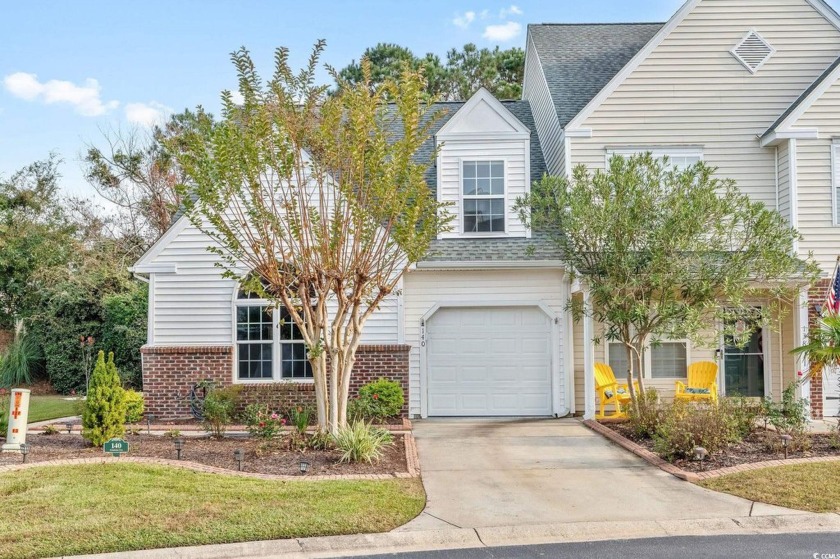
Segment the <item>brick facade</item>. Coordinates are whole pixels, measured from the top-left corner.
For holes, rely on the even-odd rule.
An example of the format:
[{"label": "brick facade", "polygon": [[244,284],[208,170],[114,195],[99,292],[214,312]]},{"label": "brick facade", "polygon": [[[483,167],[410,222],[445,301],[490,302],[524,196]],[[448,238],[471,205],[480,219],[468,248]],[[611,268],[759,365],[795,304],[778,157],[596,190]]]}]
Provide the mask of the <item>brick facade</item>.
[{"label": "brick facade", "polygon": [[[192,346],[166,347],[144,346],[141,350],[143,361],[143,382],[147,413],[154,414],[157,419],[166,421],[190,417],[188,395],[192,386],[201,380],[210,379],[218,386],[227,386],[232,383],[234,367],[232,346]],[[354,373],[351,379],[350,396],[355,396],[362,385],[382,377],[397,381],[403,386],[406,403],[402,411],[403,416],[407,416],[408,406],[409,345],[363,345],[358,348]],[[244,384],[240,397],[240,408],[254,402],[270,404],[274,408],[284,410],[293,406],[314,404],[314,386],[310,383],[281,382],[277,383]]]},{"label": "brick facade", "polygon": [[[818,327],[819,315],[815,307],[822,305],[825,301],[827,296],[830,283],[830,278],[823,278],[814,284],[809,291],[808,311],[809,323],[809,330]],[[810,382],[810,399],[811,417],[814,419],[823,419],[823,374],[811,375]]]}]

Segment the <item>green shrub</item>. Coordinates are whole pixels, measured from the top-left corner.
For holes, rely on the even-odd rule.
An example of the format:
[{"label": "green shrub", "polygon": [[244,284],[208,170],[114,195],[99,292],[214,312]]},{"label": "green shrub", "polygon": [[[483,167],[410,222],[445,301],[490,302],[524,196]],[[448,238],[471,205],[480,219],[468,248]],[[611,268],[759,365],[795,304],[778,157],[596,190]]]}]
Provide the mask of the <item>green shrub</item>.
[{"label": "green shrub", "polygon": [[59,432],[58,428],[54,425],[47,425],[43,428],[42,433],[44,435],[50,436],[53,435],[57,435]]},{"label": "green shrub", "polygon": [[399,415],[403,407],[405,401],[402,387],[399,383],[385,378],[381,378],[363,386],[359,390],[359,400],[364,401],[367,406],[369,406],[371,417],[375,419],[382,419]]},{"label": "green shrub", "polygon": [[101,345],[113,349],[115,356],[115,361],[120,371],[124,384],[140,388],[142,384],[142,371],[140,349],[147,339],[147,318],[148,294],[146,285],[133,284],[132,288],[126,292],[108,295],[102,301],[102,312],[103,318],[101,336]]},{"label": "green shrub", "polygon": [[142,394],[133,390],[125,390],[126,416],[125,422],[131,424],[141,422],[145,408],[144,399]]},{"label": "green shrub", "polygon": [[219,438],[223,436],[227,426],[232,423],[240,389],[239,385],[224,388],[211,388],[204,400],[202,412],[204,429],[214,437]]},{"label": "green shrub", "polygon": [[348,423],[371,421],[375,418],[373,408],[371,404],[372,399],[352,398],[348,400],[347,411],[347,419]]},{"label": "green shrub", "polygon": [[42,367],[42,354],[35,338],[26,332],[21,321],[18,321],[15,330],[15,337],[0,359],[0,386],[11,387],[31,384],[32,379],[32,373],[40,371]]},{"label": "green shrub", "polygon": [[101,446],[110,439],[114,437],[121,437],[125,432],[124,424],[126,415],[125,401],[124,396],[125,392],[121,386],[118,372],[114,362],[113,353],[109,353],[107,364],[104,355],[104,351],[99,351],[97,361],[90,382],[90,389],[86,399],[82,420],[83,428],[82,435],[95,446]]},{"label": "green shrub", "polygon": [[260,404],[254,403],[248,405],[245,409],[243,415],[247,428],[251,436],[263,439],[269,439],[273,438],[279,434],[286,422],[278,413],[272,412],[267,404]]},{"label": "green shrub", "polygon": [[761,402],[754,399],[738,396],[722,398],[719,405],[722,406],[724,412],[728,414],[739,439],[743,439],[752,433],[756,427],[756,420],[761,416],[763,406]]},{"label": "green shrub", "polygon": [[793,382],[784,389],[781,402],[773,402],[768,396],[763,403],[763,409],[770,424],[781,434],[787,434],[795,437],[807,431],[807,416],[808,400],[798,397],[796,393],[800,382]]},{"label": "green shrub", "polygon": [[312,408],[307,406],[297,406],[291,410],[290,415],[291,421],[297,431],[298,435],[304,435],[308,426],[309,426],[313,413]]},{"label": "green shrub", "polygon": [[655,388],[649,388],[643,393],[637,394],[637,406],[630,406],[628,412],[628,420],[635,434],[640,437],[645,438],[652,438],[656,433],[663,419],[665,408],[660,402],[659,395]]},{"label": "green shrub", "polygon": [[369,463],[379,460],[385,447],[393,443],[393,436],[386,430],[374,427],[369,423],[357,421],[339,430],[335,437],[335,443],[338,450],[342,451],[341,462],[365,462]]},{"label": "green shrub", "polygon": [[710,455],[721,451],[740,437],[730,414],[725,407],[712,404],[697,404],[676,400],[671,405],[666,407],[661,423],[654,437],[654,448],[659,455],[669,461],[693,456],[693,449],[698,446],[705,448]]}]

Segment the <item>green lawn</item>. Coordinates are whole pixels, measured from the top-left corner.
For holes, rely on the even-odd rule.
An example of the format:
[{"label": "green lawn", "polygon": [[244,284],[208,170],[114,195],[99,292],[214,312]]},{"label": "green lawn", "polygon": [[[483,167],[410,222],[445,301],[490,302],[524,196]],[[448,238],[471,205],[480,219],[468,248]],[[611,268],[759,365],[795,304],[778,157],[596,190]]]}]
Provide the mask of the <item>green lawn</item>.
[{"label": "green lawn", "polygon": [[3,504],[3,513],[0,517],[0,558],[28,558],[271,539],[388,531],[408,521],[420,513],[426,501],[420,479],[399,479],[376,481],[307,481],[279,482],[205,474],[174,468],[136,464],[102,464],[94,465],[35,468],[0,476],[0,500]]},{"label": "green lawn", "polygon": [[710,489],[728,493],[752,500],[790,508],[815,512],[840,512],[840,462],[824,462],[807,464],[773,467],[727,475],[703,481],[699,484]]},{"label": "green lawn", "polygon": [[28,420],[30,423],[70,416],[80,415],[79,409],[81,400],[66,400],[67,396],[55,395],[31,395],[30,400],[29,415]]}]

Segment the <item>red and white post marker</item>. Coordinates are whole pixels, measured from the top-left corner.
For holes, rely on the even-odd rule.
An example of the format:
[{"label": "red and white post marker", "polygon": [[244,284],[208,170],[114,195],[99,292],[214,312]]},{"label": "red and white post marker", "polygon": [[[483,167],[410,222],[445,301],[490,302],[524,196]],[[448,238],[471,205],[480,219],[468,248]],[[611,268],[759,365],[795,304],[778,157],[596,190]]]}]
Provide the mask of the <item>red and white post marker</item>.
[{"label": "red and white post marker", "polygon": [[20,451],[21,447],[26,441],[29,402],[30,396],[30,390],[26,389],[15,389],[11,390],[10,408],[8,429],[6,437],[6,443],[2,445],[2,451]]}]

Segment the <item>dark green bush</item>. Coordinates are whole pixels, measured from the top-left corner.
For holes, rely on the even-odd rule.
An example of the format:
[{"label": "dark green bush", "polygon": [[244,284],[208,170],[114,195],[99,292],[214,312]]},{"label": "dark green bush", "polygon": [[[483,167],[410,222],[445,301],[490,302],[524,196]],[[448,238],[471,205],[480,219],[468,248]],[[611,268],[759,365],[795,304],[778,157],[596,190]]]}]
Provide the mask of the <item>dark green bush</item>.
[{"label": "dark green bush", "polygon": [[399,383],[385,378],[381,378],[362,386],[359,390],[359,394],[358,399],[364,402],[363,406],[369,411],[373,419],[382,419],[399,415],[403,407],[405,401],[402,387]]},{"label": "dark green bush", "polygon": [[133,288],[127,292],[109,295],[103,299],[103,320],[101,338],[102,345],[114,351],[115,359],[125,385],[141,388],[142,383],[140,347],[146,342],[147,332],[147,318],[148,296],[146,284],[135,284]]}]

